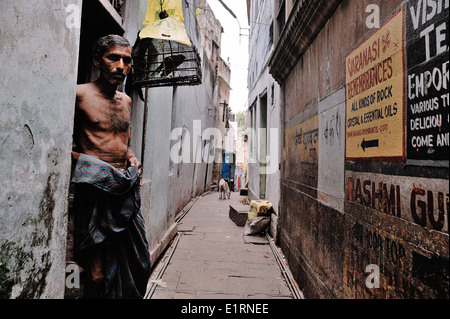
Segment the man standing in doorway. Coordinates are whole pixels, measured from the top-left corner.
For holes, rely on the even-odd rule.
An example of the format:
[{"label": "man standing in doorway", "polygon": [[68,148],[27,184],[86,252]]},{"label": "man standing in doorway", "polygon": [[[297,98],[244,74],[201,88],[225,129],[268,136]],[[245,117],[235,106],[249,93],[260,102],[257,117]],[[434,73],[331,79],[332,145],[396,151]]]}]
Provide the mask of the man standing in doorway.
[{"label": "man standing in doorway", "polygon": [[143,298],[150,273],[150,256],[146,237],[143,217],[140,210],[140,194],[141,164],[129,146],[130,140],[131,98],[117,89],[122,84],[131,68],[132,61],[130,43],[124,38],[115,34],[100,38],[94,45],[94,65],[100,72],[99,78],[94,82],[77,86],[73,154],[76,164],[72,180],[75,184],[74,207],[74,224],[75,260],[87,271],[84,293],[85,298]]}]

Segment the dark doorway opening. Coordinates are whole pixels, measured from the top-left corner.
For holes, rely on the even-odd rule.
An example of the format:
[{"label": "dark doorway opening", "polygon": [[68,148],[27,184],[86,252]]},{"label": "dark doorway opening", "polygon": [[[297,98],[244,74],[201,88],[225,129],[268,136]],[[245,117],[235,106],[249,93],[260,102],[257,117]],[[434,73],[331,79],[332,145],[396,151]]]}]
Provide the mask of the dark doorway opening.
[{"label": "dark doorway opening", "polygon": [[[82,7],[81,25],[80,36],[80,43],[77,84],[81,84],[90,82],[96,79],[98,75],[97,71],[93,65],[93,57],[92,48],[97,39],[108,34],[114,34],[123,35],[124,31],[121,18],[119,14],[109,1],[99,0],[84,0]],[[66,265],[71,266],[76,265],[73,251],[74,247],[74,240],[73,233],[74,229],[73,216],[73,210],[74,188],[72,183],[69,188],[69,198],[68,221],[67,237],[66,256]],[[80,287],[67,287],[66,281],[65,299],[78,299],[83,298],[83,282],[84,274],[81,268],[80,281]],[[75,163],[72,163],[73,170]]]}]

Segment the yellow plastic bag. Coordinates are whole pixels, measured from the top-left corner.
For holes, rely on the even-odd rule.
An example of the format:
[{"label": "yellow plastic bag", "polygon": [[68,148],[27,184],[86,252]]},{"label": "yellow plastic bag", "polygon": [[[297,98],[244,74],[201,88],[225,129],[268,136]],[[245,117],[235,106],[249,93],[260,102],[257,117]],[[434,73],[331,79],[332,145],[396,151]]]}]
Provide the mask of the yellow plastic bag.
[{"label": "yellow plastic bag", "polygon": [[[182,0],[148,0],[148,6],[145,20],[143,23],[143,28],[139,34],[140,38],[151,38],[175,41],[186,45],[191,46],[191,42],[186,32],[185,27],[183,22],[184,20],[182,8]],[[161,4],[164,11],[165,9],[169,16],[164,19],[160,19],[159,15],[161,11]]]}]

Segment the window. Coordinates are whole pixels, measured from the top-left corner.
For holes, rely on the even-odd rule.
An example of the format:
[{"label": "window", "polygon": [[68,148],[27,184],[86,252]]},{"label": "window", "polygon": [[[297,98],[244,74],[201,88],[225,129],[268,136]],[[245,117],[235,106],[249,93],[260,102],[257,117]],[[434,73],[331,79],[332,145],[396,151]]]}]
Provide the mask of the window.
[{"label": "window", "polygon": [[249,159],[253,161],[257,160],[256,159],[256,109],[256,105],[257,101],[255,100],[250,109],[250,116],[249,114],[250,120],[250,128],[248,137],[249,139]]},{"label": "window", "polygon": [[271,89],[271,105],[274,105],[274,94],[275,96],[274,84],[272,84]]},{"label": "window", "polygon": [[219,46],[213,39],[212,44],[212,55],[211,59],[214,63],[218,61],[218,58],[220,54],[219,50],[220,50]]}]

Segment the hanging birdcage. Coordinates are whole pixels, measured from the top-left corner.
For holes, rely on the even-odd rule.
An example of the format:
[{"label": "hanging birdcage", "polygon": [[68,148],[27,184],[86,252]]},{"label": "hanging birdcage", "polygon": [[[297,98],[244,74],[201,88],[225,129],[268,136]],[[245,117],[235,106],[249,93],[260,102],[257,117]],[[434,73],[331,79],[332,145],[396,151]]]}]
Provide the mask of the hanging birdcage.
[{"label": "hanging birdcage", "polygon": [[133,81],[135,85],[142,87],[178,86],[197,85],[202,83],[201,63],[199,54],[194,46],[189,46],[175,41],[147,38],[142,38],[133,50]]}]

